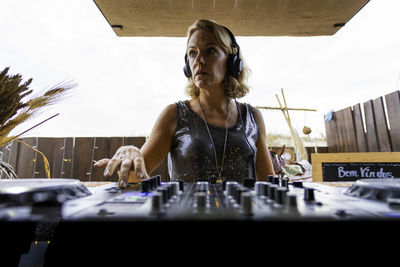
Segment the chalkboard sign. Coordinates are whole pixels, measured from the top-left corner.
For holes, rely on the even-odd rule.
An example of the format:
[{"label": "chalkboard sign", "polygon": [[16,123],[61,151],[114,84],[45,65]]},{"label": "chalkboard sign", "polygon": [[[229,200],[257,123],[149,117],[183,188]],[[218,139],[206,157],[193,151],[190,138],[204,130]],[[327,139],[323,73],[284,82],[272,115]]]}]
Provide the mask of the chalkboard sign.
[{"label": "chalkboard sign", "polygon": [[369,179],[374,178],[400,178],[400,162],[364,162],[360,163],[354,162],[332,162],[326,163],[322,163],[322,175],[324,181],[354,181],[365,178]]}]

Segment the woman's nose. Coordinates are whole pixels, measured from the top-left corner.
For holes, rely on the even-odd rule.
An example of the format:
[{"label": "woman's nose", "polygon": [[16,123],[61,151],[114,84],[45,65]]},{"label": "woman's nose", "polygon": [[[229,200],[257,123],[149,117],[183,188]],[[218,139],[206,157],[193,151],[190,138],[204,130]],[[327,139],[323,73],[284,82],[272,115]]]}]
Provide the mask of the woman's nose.
[{"label": "woman's nose", "polygon": [[199,64],[203,65],[205,62],[205,58],[203,53],[199,52],[196,56],[194,62],[195,64]]}]

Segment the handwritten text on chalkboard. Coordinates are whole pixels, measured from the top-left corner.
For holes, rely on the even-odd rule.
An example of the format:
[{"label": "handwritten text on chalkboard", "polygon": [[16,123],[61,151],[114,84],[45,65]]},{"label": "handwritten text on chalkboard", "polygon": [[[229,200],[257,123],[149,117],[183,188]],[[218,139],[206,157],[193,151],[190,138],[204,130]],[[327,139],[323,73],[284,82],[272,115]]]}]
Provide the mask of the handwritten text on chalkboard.
[{"label": "handwritten text on chalkboard", "polygon": [[323,181],[354,181],[359,179],[368,178],[400,178],[400,163],[322,163],[323,177]]}]

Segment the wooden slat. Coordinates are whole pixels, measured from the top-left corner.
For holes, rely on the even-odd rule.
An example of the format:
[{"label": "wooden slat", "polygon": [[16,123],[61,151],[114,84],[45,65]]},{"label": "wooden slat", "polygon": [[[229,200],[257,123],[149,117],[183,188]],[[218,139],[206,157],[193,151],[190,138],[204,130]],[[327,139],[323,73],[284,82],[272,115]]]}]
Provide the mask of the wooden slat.
[{"label": "wooden slat", "polygon": [[92,156],[93,150],[94,138],[90,137],[79,137],[75,139],[74,153],[73,162],[73,166],[72,177],[81,181],[90,181],[90,177],[92,166]]},{"label": "wooden slat", "polygon": [[50,162],[50,158],[49,161],[51,169],[51,177],[54,178],[60,178],[61,176],[62,168],[63,164],[62,164],[64,153],[64,146],[65,138],[53,138],[54,144],[53,153],[53,157]]},{"label": "wooden slat", "polygon": [[356,152],[358,151],[356,139],[355,129],[353,119],[353,112],[350,106],[347,108],[343,109],[343,114],[345,130],[346,140],[346,148],[347,152]]},{"label": "wooden slat", "polygon": [[[18,153],[17,151],[18,156],[16,164],[15,171],[17,174],[19,178],[34,178],[35,172],[35,163],[38,157],[37,158],[37,153],[31,148],[21,143],[18,143]],[[37,148],[37,138],[35,137],[31,137],[27,138],[21,138],[20,140],[29,145],[33,147]]]},{"label": "wooden slat", "polygon": [[124,137],[123,140],[124,140],[124,144],[122,145],[133,145],[139,148],[141,148],[145,142],[146,140],[146,138],[144,137]]},{"label": "wooden slat", "polygon": [[375,123],[378,143],[380,153],[381,152],[390,152],[391,150],[391,146],[388,128],[388,124],[387,124],[385,111],[383,101],[383,97],[380,97],[373,100],[373,106]]},{"label": "wooden slat", "polygon": [[339,152],[348,152],[347,147],[347,140],[344,115],[343,109],[335,112],[336,123],[337,129],[337,133],[339,141]]},{"label": "wooden slat", "polygon": [[64,144],[62,148],[61,147],[62,152],[61,165],[61,170],[60,177],[63,178],[72,178],[73,168],[74,147],[74,138],[70,137],[66,137],[65,139],[64,137]]},{"label": "wooden slat", "polygon": [[364,109],[365,118],[366,130],[366,139],[369,153],[370,152],[379,152],[379,148],[377,138],[375,123],[375,119],[374,117],[372,100],[363,103]]},{"label": "wooden slat", "polygon": [[[108,158],[112,158],[112,157],[116,152],[118,148],[124,145],[124,137],[110,137],[109,140],[109,145]],[[118,181],[118,175],[116,171],[109,179],[111,181]],[[101,168],[102,173],[104,169],[105,168]]]},{"label": "wooden slat", "polygon": [[[63,147],[64,143],[64,138],[53,138],[39,137],[38,142],[37,149],[45,155],[49,162],[50,168],[50,177],[55,178],[59,178],[58,174],[60,174],[61,170],[61,164],[62,152],[61,148]],[[34,176],[36,178],[47,178],[46,173],[45,167],[42,155],[38,153],[36,157],[35,171]]]},{"label": "wooden slat", "polygon": [[113,177],[108,178],[104,177],[104,169],[102,168],[97,168],[93,167],[93,164],[97,161],[104,158],[108,158],[110,157],[109,152],[109,138],[103,137],[98,137],[94,138],[93,159],[90,180],[93,181],[118,181],[113,179]]},{"label": "wooden slat", "polygon": [[400,151],[400,91],[396,91],[394,92],[386,95],[385,98],[388,118],[389,122],[390,130],[389,130],[392,147],[392,151]]},{"label": "wooden slat", "polygon": [[361,110],[360,104],[358,104],[353,106],[353,118],[354,122],[355,132],[357,147],[357,151],[360,152],[368,152],[368,149],[366,141],[364,126],[362,113]]},{"label": "wooden slat", "polygon": [[339,139],[338,139],[336,123],[335,119],[333,119],[328,122],[325,119],[326,119],[326,115],[324,118],[325,121],[325,128],[326,132],[327,144],[329,152],[333,153],[335,152],[339,152]]},{"label": "wooden slat", "polygon": [[111,158],[116,152],[119,147],[123,146],[124,143],[123,140],[125,138],[121,137],[110,137],[109,140],[109,157]]}]

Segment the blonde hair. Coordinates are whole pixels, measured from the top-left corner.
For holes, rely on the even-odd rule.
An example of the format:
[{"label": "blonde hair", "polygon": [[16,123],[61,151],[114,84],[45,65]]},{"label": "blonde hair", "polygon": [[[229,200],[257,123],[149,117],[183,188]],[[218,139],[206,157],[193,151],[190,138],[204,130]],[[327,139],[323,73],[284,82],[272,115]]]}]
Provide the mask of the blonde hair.
[{"label": "blonde hair", "polygon": [[[236,46],[235,48],[233,44],[231,38],[229,34],[223,26],[212,20],[206,19],[196,20],[188,29],[187,36],[187,42],[189,42],[190,38],[195,31],[201,29],[206,30],[212,33],[216,38],[219,44],[223,51],[227,54],[235,54],[238,52]],[[247,79],[249,74],[249,70],[245,64],[243,64],[243,68],[239,76],[235,78],[227,74],[224,79],[224,91],[227,96],[233,98],[233,97],[240,98],[245,96],[249,92],[249,88],[247,84]],[[192,78],[189,78],[186,87],[186,92],[190,97],[195,98],[199,95],[199,89],[194,83]],[[243,60],[241,53],[239,51],[239,57]]]}]

